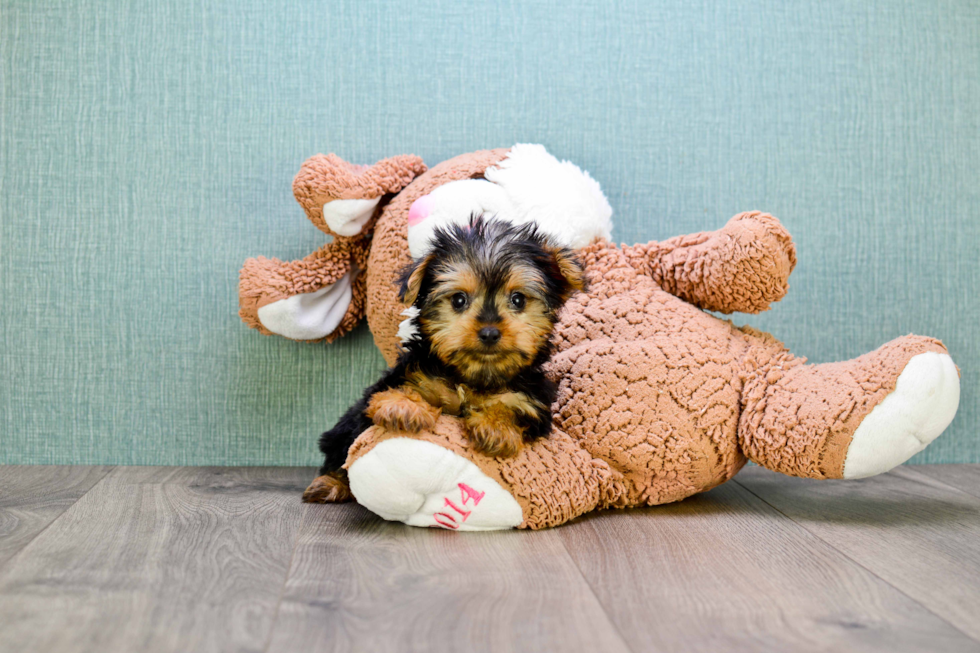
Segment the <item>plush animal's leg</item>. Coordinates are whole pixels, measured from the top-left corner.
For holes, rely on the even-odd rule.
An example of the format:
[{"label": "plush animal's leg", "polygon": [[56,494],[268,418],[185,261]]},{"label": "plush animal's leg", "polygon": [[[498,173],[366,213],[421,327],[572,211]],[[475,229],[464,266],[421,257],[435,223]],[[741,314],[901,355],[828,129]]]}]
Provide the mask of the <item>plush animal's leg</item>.
[{"label": "plush animal's leg", "polygon": [[652,277],[662,289],[701,308],[724,313],[740,312],[755,313],[767,310],[772,303],[780,300],[788,290],[788,278],[796,264],[796,251],[790,235],[776,217],[756,211],[737,214],[720,230],[675,237],[665,241],[624,247],[623,251],[633,267]]},{"label": "plush animal's leg", "polygon": [[747,377],[742,394],[743,409],[739,424],[739,442],[746,456],[760,465],[784,474],[812,478],[859,478],[889,471],[923,449],[945,429],[955,415],[959,397],[959,373],[941,342],[926,337],[906,336],[892,341],[873,352],[845,362],[806,366],[786,352],[760,347],[746,356]]},{"label": "plush animal's leg", "polygon": [[280,335],[294,340],[331,342],[352,330],[364,316],[366,293],[366,276],[362,271],[366,261],[368,243],[362,240],[338,239],[303,259],[285,262],[263,257],[248,259],[240,272],[239,294],[241,319],[249,326],[267,335]]},{"label": "plush animal's leg", "polygon": [[593,458],[570,437],[559,430],[528,444],[515,456],[508,458],[492,458],[476,451],[470,442],[460,419],[442,415],[433,429],[410,436],[372,428],[361,434],[351,449],[346,465],[352,491],[358,502],[385,519],[417,526],[441,527],[453,530],[496,530],[516,527],[538,529],[558,525],[591,510],[620,505],[625,489],[622,477],[604,462]]},{"label": "plush animal's leg", "polygon": [[406,186],[418,175],[426,171],[426,167],[419,157],[412,155],[395,156],[368,166],[350,164],[333,154],[326,155],[318,154],[306,160],[293,181],[294,196],[315,226],[326,233],[346,237],[369,232],[371,228],[370,223],[382,198],[387,194],[396,193]]}]

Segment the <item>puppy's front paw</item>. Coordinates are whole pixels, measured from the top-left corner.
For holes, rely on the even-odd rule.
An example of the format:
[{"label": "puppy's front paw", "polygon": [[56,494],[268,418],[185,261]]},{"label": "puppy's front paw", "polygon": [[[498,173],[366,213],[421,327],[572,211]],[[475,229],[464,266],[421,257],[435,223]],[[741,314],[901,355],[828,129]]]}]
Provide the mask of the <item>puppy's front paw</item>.
[{"label": "puppy's front paw", "polygon": [[466,419],[467,430],[471,441],[478,451],[492,457],[510,457],[515,455],[520,451],[524,441],[522,430],[515,426],[511,420],[509,414],[502,416],[493,411],[482,411],[468,415]]},{"label": "puppy's front paw", "polygon": [[418,393],[412,390],[393,389],[374,394],[371,398],[365,414],[377,425],[389,430],[415,433],[434,428],[441,411],[427,403]]},{"label": "puppy's front paw", "polygon": [[346,471],[340,470],[317,477],[303,493],[303,503],[337,503],[351,501],[353,497],[348,482]]}]

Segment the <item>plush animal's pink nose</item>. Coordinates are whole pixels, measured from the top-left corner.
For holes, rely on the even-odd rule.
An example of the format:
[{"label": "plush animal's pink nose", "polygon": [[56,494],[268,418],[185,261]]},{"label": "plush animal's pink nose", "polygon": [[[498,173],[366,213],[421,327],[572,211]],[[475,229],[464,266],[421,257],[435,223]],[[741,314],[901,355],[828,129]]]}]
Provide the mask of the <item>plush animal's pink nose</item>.
[{"label": "plush animal's pink nose", "polygon": [[408,225],[413,226],[425,220],[431,213],[433,206],[433,200],[430,195],[425,195],[417,199],[411,206],[408,215]]}]

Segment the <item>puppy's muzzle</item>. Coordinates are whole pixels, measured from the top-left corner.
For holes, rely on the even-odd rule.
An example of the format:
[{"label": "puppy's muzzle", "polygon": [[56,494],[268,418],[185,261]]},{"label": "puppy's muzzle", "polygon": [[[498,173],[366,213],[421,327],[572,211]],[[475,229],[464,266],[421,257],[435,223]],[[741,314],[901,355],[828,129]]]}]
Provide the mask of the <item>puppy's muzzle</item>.
[{"label": "puppy's muzzle", "polygon": [[485,326],[480,329],[478,333],[478,337],[481,343],[486,346],[492,346],[497,344],[501,337],[501,332],[497,327],[491,326]]}]

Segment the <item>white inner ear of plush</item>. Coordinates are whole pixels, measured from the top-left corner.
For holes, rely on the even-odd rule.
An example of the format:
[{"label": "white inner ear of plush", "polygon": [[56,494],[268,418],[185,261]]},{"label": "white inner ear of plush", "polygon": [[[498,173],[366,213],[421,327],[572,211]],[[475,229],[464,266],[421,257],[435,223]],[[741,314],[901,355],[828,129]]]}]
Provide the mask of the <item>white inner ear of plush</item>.
[{"label": "white inner ear of plush", "polygon": [[325,337],[337,328],[347,311],[352,300],[353,275],[357,272],[352,270],[335,282],[311,293],[300,294],[269,304],[258,309],[258,317],[263,326],[273,333],[295,340],[315,340]]},{"label": "white inner ear of plush", "polygon": [[540,145],[518,144],[511,149],[507,157],[496,166],[486,169],[484,180],[461,180],[442,185],[430,193],[433,207],[427,218],[408,228],[409,249],[414,259],[427,254],[434,229],[452,224],[466,224],[474,212],[520,224],[533,221],[554,243],[576,249],[583,247],[597,238],[611,239],[612,223],[612,210],[598,183],[585,172],[570,162],[557,160]]},{"label": "white inner ear of plush", "polygon": [[329,228],[336,234],[347,237],[357,235],[372,216],[375,209],[381,198],[370,199],[358,199],[336,200],[324,204],[322,210],[324,220]]},{"label": "white inner ear of plush", "polygon": [[542,145],[519,144],[514,146],[503,161],[485,171],[485,178],[499,186],[509,198],[519,222],[534,222],[558,244],[575,249],[586,246],[597,238],[611,239],[612,221],[612,210],[598,183],[586,172],[568,161],[560,161],[546,151]]},{"label": "white inner ear of plush", "polygon": [[434,189],[428,196],[432,199],[433,207],[428,216],[419,223],[408,228],[408,239],[410,252],[413,258],[420,258],[429,251],[434,230],[438,227],[444,228],[453,224],[467,224],[472,214],[490,216],[516,222],[509,198],[499,186],[485,180],[475,179],[468,179],[448,183]]}]

